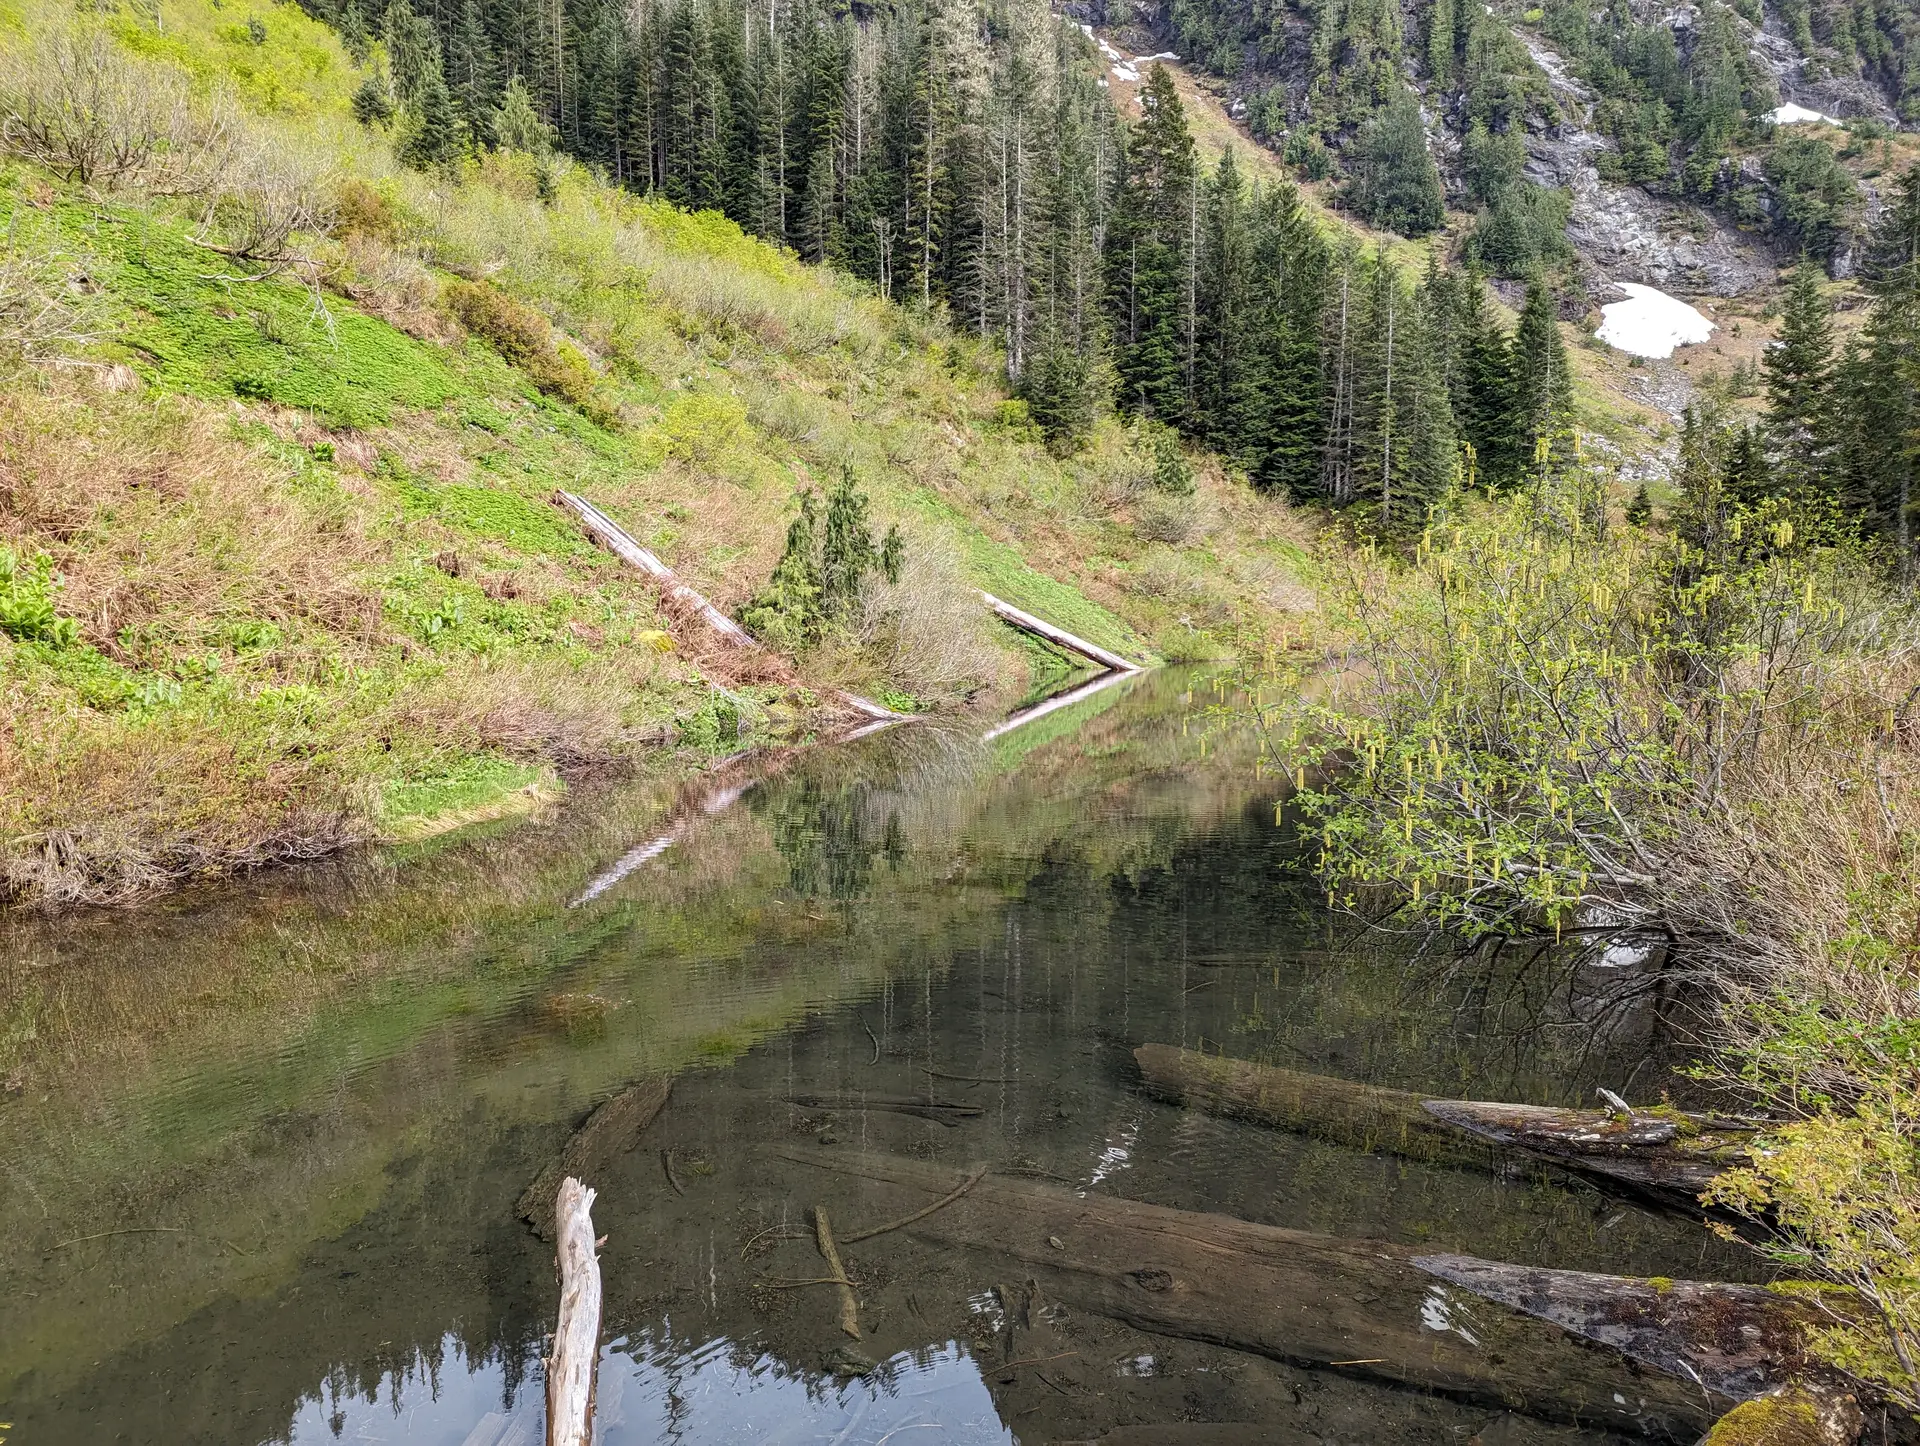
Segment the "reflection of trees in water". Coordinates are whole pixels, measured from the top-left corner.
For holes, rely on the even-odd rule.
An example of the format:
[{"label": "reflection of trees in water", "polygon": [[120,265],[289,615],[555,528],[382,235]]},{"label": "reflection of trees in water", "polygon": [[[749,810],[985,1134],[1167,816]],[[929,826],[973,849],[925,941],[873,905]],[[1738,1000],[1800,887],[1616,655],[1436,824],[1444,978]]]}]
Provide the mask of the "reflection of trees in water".
[{"label": "reflection of trees in water", "polygon": [[791,888],[803,897],[823,897],[844,902],[866,893],[876,861],[884,860],[890,869],[897,869],[906,855],[905,835],[897,809],[885,808],[884,822],[879,819],[881,799],[866,784],[857,782],[830,788],[812,777],[800,777],[754,793],[750,807],[767,823],[774,845],[787,862]]}]

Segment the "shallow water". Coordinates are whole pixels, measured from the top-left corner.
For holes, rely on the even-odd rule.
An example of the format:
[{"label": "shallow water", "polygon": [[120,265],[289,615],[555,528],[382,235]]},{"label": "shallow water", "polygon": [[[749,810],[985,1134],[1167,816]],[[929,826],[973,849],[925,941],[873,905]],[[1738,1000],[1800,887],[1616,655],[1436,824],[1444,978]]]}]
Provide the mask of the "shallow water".
[{"label": "shallow water", "polygon": [[[556,1301],[550,1250],[513,1214],[519,1194],[597,1102],[654,1073],[674,1075],[673,1097],[640,1143],[595,1178],[608,1303],[597,1421],[608,1446],[663,1442],[930,1443],[1080,1440],[1132,1422],[1263,1422],[1264,1439],[1331,1442],[1603,1442],[1609,1435],[1384,1384],[1360,1370],[1306,1369],[1047,1305],[1043,1323],[1008,1319],[1020,1264],[905,1230],[848,1247],[866,1334],[856,1348],[837,1332],[834,1288],[786,1285],[823,1269],[802,1223],[819,1204],[847,1231],[901,1213],[892,1195],[822,1162],[884,1156],[964,1175],[985,1163],[1076,1200],[1126,1199],[1312,1231],[1551,1265],[1639,1274],[1741,1276],[1752,1264],[1691,1225],[1546,1175],[1434,1168],[1187,1112],[1141,1093],[1129,1051],[1154,1040],[1452,1095],[1579,1103],[1601,1082],[1650,1098],[1670,1077],[1650,1012],[1601,1003],[1635,960],[1506,957],[1461,966],[1327,914],[1296,864],[1253,741],[1205,717],[1220,697],[1205,678],[1164,672],[1104,691],[987,742],[922,726],[737,768],[677,794],[634,788],[581,799],[539,823],[228,888],[140,913],[6,926],[0,1001],[0,1398],[8,1443],[397,1441],[493,1446],[542,1440],[541,1346]],[[942,1120],[897,1112],[890,1099],[963,1106]]]}]

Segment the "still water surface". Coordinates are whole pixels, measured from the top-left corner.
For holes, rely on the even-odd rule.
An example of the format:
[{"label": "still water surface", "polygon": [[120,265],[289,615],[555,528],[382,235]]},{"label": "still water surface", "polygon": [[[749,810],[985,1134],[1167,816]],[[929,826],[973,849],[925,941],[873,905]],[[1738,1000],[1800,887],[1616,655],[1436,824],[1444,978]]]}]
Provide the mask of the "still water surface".
[{"label": "still water surface", "polygon": [[[513,1214],[519,1194],[597,1102],[657,1072],[674,1076],[673,1097],[641,1142],[594,1179],[608,1298],[598,1437],[609,1446],[745,1442],[920,1446],[1089,1439],[1126,1423],[1259,1422],[1276,1442],[1607,1442],[1608,1435],[1205,1346],[1041,1306],[1053,1360],[1008,1372],[1018,1268],[891,1234],[848,1248],[867,1334],[856,1347],[837,1331],[835,1288],[791,1284],[823,1270],[803,1223],[819,1203],[847,1230],[890,1211],[808,1163],[873,1150],[963,1171],[983,1163],[1069,1191],[1518,1261],[1637,1274],[1738,1276],[1752,1267],[1698,1229],[1552,1178],[1432,1168],[1183,1111],[1142,1094],[1129,1052],[1152,1040],[1455,1096],[1579,1103],[1600,1083],[1654,1095],[1667,1077],[1650,1014],[1598,1002],[1632,960],[1505,959],[1465,968],[1325,913],[1279,822],[1282,784],[1261,776],[1253,740],[1207,722],[1214,684],[1174,672],[1147,676],[989,741],[923,726],[743,767],[675,795],[635,788],[577,800],[543,822],[268,879],[139,913],[5,925],[0,961],[0,1399],[8,1446],[114,1442],[528,1446],[543,1439],[540,1353],[555,1301],[550,1249]],[[929,1119],[888,1107],[901,1099],[963,1108]]]}]

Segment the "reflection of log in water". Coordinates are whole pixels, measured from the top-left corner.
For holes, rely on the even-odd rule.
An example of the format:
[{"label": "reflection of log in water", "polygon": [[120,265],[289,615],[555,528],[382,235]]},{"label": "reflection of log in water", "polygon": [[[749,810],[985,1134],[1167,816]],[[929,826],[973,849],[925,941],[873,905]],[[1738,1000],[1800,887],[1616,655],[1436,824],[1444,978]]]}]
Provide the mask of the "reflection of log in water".
[{"label": "reflection of log in water", "polygon": [[1194,1052],[1150,1043],[1134,1051],[1144,1082],[1157,1095],[1228,1117],[1323,1138],[1364,1149],[1380,1149],[1436,1163],[1490,1167],[1495,1147],[1521,1151],[1561,1166],[1690,1204],[1717,1174],[1743,1160],[1752,1129],[1665,1110],[1621,1116],[1604,1111],[1428,1099],[1413,1093]]},{"label": "reflection of log in water", "polygon": [[[1049,1297],[1146,1331],[1214,1344],[1294,1364],[1333,1370],[1555,1420],[1598,1422],[1659,1439],[1691,1442],[1731,1400],[1693,1382],[1655,1373],[1622,1353],[1581,1343],[1559,1327],[1451,1288],[1412,1265],[1413,1251],[1381,1242],[1341,1240],[990,1176],[951,1204],[901,1229],[898,1236],[947,1250],[991,1257],[999,1274],[1014,1259]],[[775,1152],[777,1159],[865,1184],[897,1187],[905,1205],[952,1192],[956,1176],[948,1169],[897,1156],[858,1156],[836,1151]],[[1667,1360],[1696,1365],[1727,1357],[1724,1345],[1662,1337]],[[1754,1360],[1754,1380],[1771,1385],[1777,1361]],[[1734,1317],[1753,1305],[1744,1291],[1723,1297]]]},{"label": "reflection of log in water", "polygon": [[613,1157],[630,1150],[667,1101],[672,1083],[664,1076],[637,1083],[602,1103],[569,1139],[558,1156],[536,1176],[519,1198],[514,1211],[543,1238],[551,1238],[551,1205],[561,1181],[568,1176],[602,1181]]}]

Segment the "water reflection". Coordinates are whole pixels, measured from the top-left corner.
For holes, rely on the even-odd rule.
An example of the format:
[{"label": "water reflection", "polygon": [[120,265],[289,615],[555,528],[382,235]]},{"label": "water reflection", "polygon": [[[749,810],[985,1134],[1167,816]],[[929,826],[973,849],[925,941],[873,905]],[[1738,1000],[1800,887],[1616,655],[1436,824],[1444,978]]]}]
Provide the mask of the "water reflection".
[{"label": "water reflection", "polygon": [[[1115,1421],[1297,1419],[1328,1440],[1452,1443],[1485,1424],[1469,1407],[1112,1325],[1066,1347],[1083,1358],[1020,1370],[997,1294],[1022,1285],[1017,1266],[890,1237],[851,1254],[877,1322],[861,1344],[883,1367],[872,1379],[837,1380],[831,1301],[771,1284],[819,1272],[804,1234],[759,1255],[756,1242],[822,1201],[857,1225],[904,1213],[896,1200],[798,1175],[790,1157],[869,1147],[956,1173],[988,1162],[1070,1192],[1512,1260],[1676,1276],[1729,1270],[1740,1260],[1696,1230],[1549,1179],[1440,1170],[1183,1111],[1141,1095],[1130,1050],[1152,1040],[1451,1095],[1571,1102],[1659,1057],[1653,1012],[1594,1002],[1633,969],[1533,968],[1522,950],[1427,965],[1408,941],[1361,935],[1324,912],[1246,747],[1192,730],[1179,679],[1161,675],[1104,688],[987,742],[919,726],[757,765],[680,792],[624,791],[523,827],[335,865],[115,918],[0,924],[0,1075],[24,1082],[0,1104],[0,1397],[25,1444],[398,1440],[503,1446],[539,1424],[539,1351],[554,1308],[552,1253],[514,1217],[516,1199],[595,1105],[643,1077],[673,1075],[673,1098],[641,1146],[607,1165],[595,1221],[607,1232],[609,1359],[600,1397],[606,1441],[928,1441],[1090,1437]],[[888,1106],[904,1099],[964,1106],[929,1119]],[[668,1186],[659,1151],[672,1149],[685,1195]]]},{"label": "water reflection", "polygon": [[[797,1373],[776,1358],[720,1337],[688,1350],[677,1349],[669,1335],[658,1343],[650,1336],[612,1341],[601,1350],[595,1440],[603,1446],[669,1446],[697,1442],[713,1446],[880,1446],[894,1439],[906,1446],[1003,1446],[1015,1439],[999,1417],[978,1365],[958,1341],[892,1356],[865,1377],[846,1379]],[[544,1411],[535,1360],[468,1359],[458,1338],[449,1335],[434,1354],[423,1352],[359,1390],[330,1379],[302,1400],[286,1433],[271,1438],[288,1446],[405,1442],[409,1446],[535,1446],[544,1439]]]}]

